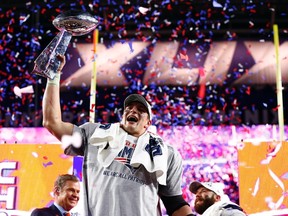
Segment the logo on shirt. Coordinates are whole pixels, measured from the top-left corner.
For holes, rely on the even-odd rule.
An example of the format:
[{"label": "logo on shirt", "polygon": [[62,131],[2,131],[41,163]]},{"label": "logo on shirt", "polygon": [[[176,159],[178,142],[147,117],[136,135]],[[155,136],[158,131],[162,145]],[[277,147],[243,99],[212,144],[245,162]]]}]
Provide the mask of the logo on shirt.
[{"label": "logo on shirt", "polygon": [[137,145],[128,141],[126,141],[124,148],[121,150],[115,159],[117,161],[123,164],[130,169],[131,173],[135,173],[135,172],[138,168],[133,167],[130,163],[131,163],[131,159],[135,149],[136,146]]},{"label": "logo on shirt", "polygon": [[153,162],[153,157],[157,156],[158,155],[162,155],[163,153],[162,154],[162,149],[160,143],[162,143],[162,140],[159,138],[155,138],[150,136],[149,143],[145,146],[145,150],[147,151],[150,156],[150,158]]}]

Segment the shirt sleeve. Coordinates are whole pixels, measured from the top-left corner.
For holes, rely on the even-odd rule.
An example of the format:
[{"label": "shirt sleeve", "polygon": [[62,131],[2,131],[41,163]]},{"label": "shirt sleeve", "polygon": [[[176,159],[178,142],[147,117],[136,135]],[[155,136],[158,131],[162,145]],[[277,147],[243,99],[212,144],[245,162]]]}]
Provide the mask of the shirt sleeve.
[{"label": "shirt sleeve", "polygon": [[183,171],[182,162],[182,158],[179,152],[173,147],[168,145],[168,159],[167,164],[168,162],[167,178],[167,182],[166,186],[162,185],[159,185],[159,191],[158,193],[160,197],[163,196],[173,196],[182,195],[182,187],[181,189],[182,183],[182,177]]},{"label": "shirt sleeve", "polygon": [[99,126],[99,123],[85,123],[85,124],[78,126],[74,125],[73,131],[73,135],[75,133],[79,133],[81,137],[81,146],[78,148],[74,147],[73,145],[69,145],[64,151],[65,154],[72,156],[84,156],[84,154],[86,147],[89,143],[89,140],[96,128],[97,127]]}]

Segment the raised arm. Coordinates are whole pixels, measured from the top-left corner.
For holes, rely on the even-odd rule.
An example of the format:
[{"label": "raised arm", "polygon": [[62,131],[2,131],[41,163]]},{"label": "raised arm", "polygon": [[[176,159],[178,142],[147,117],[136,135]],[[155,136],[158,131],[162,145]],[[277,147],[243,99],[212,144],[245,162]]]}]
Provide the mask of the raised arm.
[{"label": "raised arm", "polygon": [[63,135],[72,135],[73,131],[73,124],[67,122],[63,122],[62,119],[61,109],[60,102],[60,79],[61,71],[65,64],[65,57],[60,55],[57,56],[61,63],[61,64],[58,69],[56,77],[52,80],[48,79],[46,87],[43,98],[43,126],[49,130],[59,141]]}]

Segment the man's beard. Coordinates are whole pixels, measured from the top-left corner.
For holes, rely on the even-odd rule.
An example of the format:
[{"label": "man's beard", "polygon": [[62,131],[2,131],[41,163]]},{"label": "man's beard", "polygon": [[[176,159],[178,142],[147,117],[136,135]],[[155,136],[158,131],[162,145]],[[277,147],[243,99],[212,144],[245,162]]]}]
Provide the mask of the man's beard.
[{"label": "man's beard", "polygon": [[195,201],[195,205],[194,207],[195,211],[199,214],[203,214],[209,207],[215,203],[215,199],[212,197],[206,197],[206,199],[205,200],[201,198],[196,200],[197,201],[199,202],[197,204]]}]

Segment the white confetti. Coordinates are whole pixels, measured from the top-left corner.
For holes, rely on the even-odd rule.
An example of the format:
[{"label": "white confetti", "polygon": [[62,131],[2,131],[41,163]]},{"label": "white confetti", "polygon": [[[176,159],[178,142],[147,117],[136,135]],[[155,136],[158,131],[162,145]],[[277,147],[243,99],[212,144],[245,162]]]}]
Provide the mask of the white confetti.
[{"label": "white confetti", "polygon": [[139,7],[139,12],[143,14],[146,14],[149,9],[144,7]]},{"label": "white confetti", "polygon": [[28,86],[23,88],[19,88],[18,86],[15,86],[13,90],[15,95],[16,95],[21,98],[22,98],[22,94],[33,93],[34,93],[33,86],[31,85]]},{"label": "white confetti", "polygon": [[32,152],[32,155],[36,158],[38,158],[38,153],[36,152]]},{"label": "white confetti", "polygon": [[80,147],[82,143],[81,142],[81,137],[80,133],[77,132],[75,133],[71,136],[67,135],[63,135],[61,140],[62,144],[61,148],[65,149],[70,145],[71,145],[76,148],[79,148]]}]

